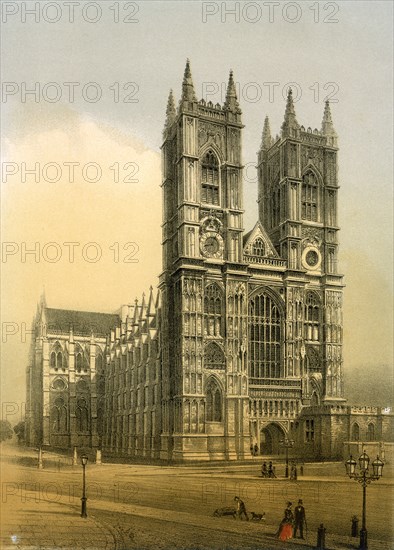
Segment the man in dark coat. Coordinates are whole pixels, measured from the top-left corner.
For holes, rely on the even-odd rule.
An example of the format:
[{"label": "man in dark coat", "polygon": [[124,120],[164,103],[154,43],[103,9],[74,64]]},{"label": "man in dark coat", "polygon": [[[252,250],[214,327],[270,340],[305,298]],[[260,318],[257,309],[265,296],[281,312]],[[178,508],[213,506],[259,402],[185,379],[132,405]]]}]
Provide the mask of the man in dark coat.
[{"label": "man in dark coat", "polygon": [[304,538],[303,533],[304,522],[306,526],[306,520],[305,509],[303,506],[303,501],[300,499],[298,502],[298,504],[295,509],[294,514],[295,521],[294,530],[294,538],[296,538],[297,532],[298,529],[300,532],[300,537],[298,537],[302,539]]},{"label": "man in dark coat", "polygon": [[235,503],[236,501],[237,511],[237,517],[241,520],[243,515],[248,522],[250,520],[246,511],[246,507],[243,501],[237,496],[235,496],[234,499]]}]

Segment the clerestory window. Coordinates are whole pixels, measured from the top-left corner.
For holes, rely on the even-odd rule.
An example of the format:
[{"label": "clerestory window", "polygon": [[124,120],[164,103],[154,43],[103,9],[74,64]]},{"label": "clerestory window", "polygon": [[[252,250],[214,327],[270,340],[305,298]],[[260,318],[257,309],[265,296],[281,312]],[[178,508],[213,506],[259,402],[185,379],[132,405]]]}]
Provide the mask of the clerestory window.
[{"label": "clerestory window", "polygon": [[215,205],[219,205],[219,164],[216,155],[212,151],[208,151],[201,163],[201,202]]}]

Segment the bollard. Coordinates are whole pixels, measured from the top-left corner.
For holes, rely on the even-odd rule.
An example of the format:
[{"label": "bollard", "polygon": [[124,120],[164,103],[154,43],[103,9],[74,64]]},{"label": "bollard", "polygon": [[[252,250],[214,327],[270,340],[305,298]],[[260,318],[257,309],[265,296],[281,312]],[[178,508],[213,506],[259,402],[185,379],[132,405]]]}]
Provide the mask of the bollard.
[{"label": "bollard", "polygon": [[352,525],[351,526],[351,536],[353,537],[357,537],[358,535],[358,524],[359,520],[357,516],[353,516],[351,520]]},{"label": "bollard", "polygon": [[43,448],[39,447],[38,452],[38,469],[43,469],[43,465],[42,454],[43,454],[42,449]]},{"label": "bollard", "polygon": [[317,544],[316,548],[319,550],[325,550],[325,541],[326,529],[322,523],[319,527],[317,531]]}]

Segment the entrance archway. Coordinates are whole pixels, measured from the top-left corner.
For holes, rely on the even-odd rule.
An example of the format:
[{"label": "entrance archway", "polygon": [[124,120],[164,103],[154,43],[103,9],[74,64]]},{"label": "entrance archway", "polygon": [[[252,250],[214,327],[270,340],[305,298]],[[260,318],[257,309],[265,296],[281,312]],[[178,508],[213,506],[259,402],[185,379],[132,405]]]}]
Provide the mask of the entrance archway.
[{"label": "entrance archway", "polygon": [[272,423],[261,429],[260,434],[260,453],[263,455],[279,455],[282,450],[280,444],[285,438],[285,432],[278,424]]}]

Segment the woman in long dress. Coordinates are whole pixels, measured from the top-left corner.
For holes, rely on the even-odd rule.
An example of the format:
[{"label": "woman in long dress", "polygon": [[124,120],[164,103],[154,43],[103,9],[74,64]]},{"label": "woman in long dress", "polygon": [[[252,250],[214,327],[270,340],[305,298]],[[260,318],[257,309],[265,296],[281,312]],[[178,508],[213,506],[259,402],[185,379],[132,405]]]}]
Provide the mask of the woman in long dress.
[{"label": "woman in long dress", "polygon": [[292,504],[291,502],[288,502],[284,514],[284,516],[279,526],[278,533],[278,538],[283,541],[290,539],[293,535],[294,515],[291,508]]}]

